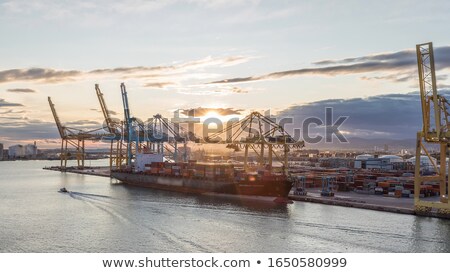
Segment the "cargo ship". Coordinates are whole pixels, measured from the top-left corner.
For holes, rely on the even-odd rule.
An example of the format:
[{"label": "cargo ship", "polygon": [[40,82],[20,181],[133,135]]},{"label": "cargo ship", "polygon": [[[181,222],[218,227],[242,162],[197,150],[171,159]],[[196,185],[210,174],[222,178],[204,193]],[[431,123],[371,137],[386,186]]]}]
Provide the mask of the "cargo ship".
[{"label": "cargo ship", "polygon": [[277,202],[288,202],[287,197],[292,187],[292,183],[285,174],[272,172],[269,168],[252,172],[245,171],[244,169],[234,164],[224,163],[202,163],[191,160],[183,163],[175,163],[156,161],[143,163],[138,157],[133,169],[117,170],[111,172],[111,176],[126,184],[142,187],[189,193],[212,194],[216,194],[220,196],[226,195],[244,197],[251,197],[255,199],[266,200]]}]

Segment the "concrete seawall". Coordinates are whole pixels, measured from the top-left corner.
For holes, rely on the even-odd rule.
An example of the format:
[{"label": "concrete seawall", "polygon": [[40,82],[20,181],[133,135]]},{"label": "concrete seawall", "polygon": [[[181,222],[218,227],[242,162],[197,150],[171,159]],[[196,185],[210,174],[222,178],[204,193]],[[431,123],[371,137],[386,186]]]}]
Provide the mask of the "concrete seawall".
[{"label": "concrete seawall", "polygon": [[[410,208],[390,206],[378,204],[364,203],[358,201],[346,200],[340,200],[333,197],[321,197],[303,196],[291,195],[288,197],[292,200],[306,202],[318,203],[322,204],[340,206],[350,207],[357,208],[374,210],[381,211],[398,213],[405,214],[409,214],[414,215],[415,213],[414,209]],[[379,197],[382,198],[384,197]]]}]

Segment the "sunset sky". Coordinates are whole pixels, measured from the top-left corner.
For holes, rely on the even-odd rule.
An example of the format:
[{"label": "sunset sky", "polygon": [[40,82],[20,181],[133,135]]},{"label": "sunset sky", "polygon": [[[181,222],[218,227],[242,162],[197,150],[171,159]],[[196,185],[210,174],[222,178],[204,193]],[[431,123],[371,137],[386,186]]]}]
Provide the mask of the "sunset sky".
[{"label": "sunset sky", "polygon": [[418,89],[415,44],[432,41],[434,43],[439,89],[450,89],[450,34],[450,1],[354,1],[307,1],[181,0],[151,1],[135,0],[115,2],[103,0],[95,1],[0,1],[0,142],[9,145],[37,140],[40,147],[50,147],[58,136],[46,98],[51,95],[62,121],[70,126],[91,127],[101,126],[102,116],[94,87],[95,82],[99,84],[109,108],[117,113],[116,117],[123,118],[120,82],[126,83],[132,114],[145,120],[158,112],[167,117],[176,109],[184,110],[198,108],[216,109],[216,113],[245,115],[253,110],[261,111],[266,110],[296,117],[322,114],[326,106],[335,106],[336,114],[350,116],[344,128],[348,136],[406,138],[415,138],[414,132],[420,128],[420,106],[417,94]]}]

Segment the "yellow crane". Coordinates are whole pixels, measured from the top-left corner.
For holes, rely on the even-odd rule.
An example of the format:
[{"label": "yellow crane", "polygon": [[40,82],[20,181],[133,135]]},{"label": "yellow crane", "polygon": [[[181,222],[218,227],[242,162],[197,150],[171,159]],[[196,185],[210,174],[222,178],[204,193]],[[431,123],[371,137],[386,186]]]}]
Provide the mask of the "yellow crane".
[{"label": "yellow crane", "polygon": [[104,134],[94,133],[96,131],[104,129],[102,128],[89,131],[84,131],[79,129],[67,127],[62,124],[56,111],[55,106],[52,101],[50,96],[48,97],[48,101],[56,124],[58,129],[59,134],[62,140],[61,145],[60,157],[61,161],[61,171],[67,167],[67,161],[71,155],[69,147],[71,146],[75,149],[75,153],[77,161],[77,165],[80,169],[84,168],[85,156],[85,141],[88,140],[95,141],[99,141],[112,135],[108,134]]},{"label": "yellow crane", "polygon": [[111,144],[110,149],[110,169],[114,168],[120,169],[122,165],[126,163],[127,159],[127,150],[126,146],[124,142],[124,131],[123,122],[118,119],[111,117],[111,112],[109,111],[105,101],[103,93],[102,93],[98,84],[95,84],[95,88],[96,92],[101,108],[108,132],[114,136],[110,140]]},{"label": "yellow crane", "polygon": [[[446,98],[440,95],[437,90],[433,46],[431,42],[420,44],[416,46],[421,101],[423,120],[423,129],[417,133],[415,167],[415,174],[414,197],[416,213],[428,213],[434,209],[440,214],[450,215],[450,205],[448,201],[447,189],[449,184],[450,176],[447,179],[446,168],[446,162],[450,144],[449,118],[449,114],[448,110],[449,104]],[[423,185],[432,182],[439,182],[440,196],[439,201],[433,202],[420,199],[420,192]],[[423,152],[432,164],[435,171],[435,175],[424,175],[421,169],[421,157]],[[430,145],[434,144],[439,146],[439,166],[435,163],[428,150],[426,144]]]}]

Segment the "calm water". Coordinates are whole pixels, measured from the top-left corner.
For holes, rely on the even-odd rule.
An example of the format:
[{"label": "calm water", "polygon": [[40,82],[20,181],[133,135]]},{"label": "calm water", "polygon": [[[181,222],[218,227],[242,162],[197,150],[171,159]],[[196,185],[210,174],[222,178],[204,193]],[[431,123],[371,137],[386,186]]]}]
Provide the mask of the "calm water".
[{"label": "calm water", "polygon": [[[450,252],[450,221],[381,212],[297,202],[290,205],[251,204],[226,199],[216,200],[208,197],[137,188],[113,183],[109,178],[45,171],[41,167],[55,165],[60,162],[30,161],[26,162],[0,162],[0,252],[446,252]],[[73,194],[63,194],[56,191],[64,186]],[[92,165],[106,163],[92,161]]]}]

